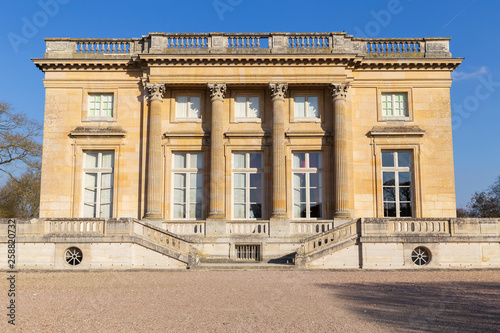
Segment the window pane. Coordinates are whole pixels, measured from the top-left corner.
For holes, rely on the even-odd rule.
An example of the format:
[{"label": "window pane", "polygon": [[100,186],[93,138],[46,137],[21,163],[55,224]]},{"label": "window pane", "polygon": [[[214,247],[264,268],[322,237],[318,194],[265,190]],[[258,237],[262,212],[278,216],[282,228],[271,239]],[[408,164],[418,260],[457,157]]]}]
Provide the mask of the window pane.
[{"label": "window pane", "polygon": [[262,201],[262,191],[259,187],[259,189],[251,189],[250,192],[250,202],[253,203],[261,203]]},{"label": "window pane", "polygon": [[234,189],[234,202],[237,203],[245,203],[246,201],[246,190],[244,189]]},{"label": "window pane", "polygon": [[190,207],[189,216],[190,218],[201,219],[202,217],[202,205],[200,204],[191,204]]},{"label": "window pane", "polygon": [[311,218],[320,218],[321,216],[321,204],[319,203],[317,204],[311,204],[310,215]]},{"label": "window pane", "polygon": [[262,210],[260,202],[255,204],[251,204],[250,207],[250,218],[262,218]]},{"label": "window pane", "polygon": [[245,154],[233,154],[234,162],[234,168],[244,168],[246,167],[245,162]]},{"label": "window pane", "polygon": [[186,185],[186,178],[185,174],[180,174],[176,173],[175,175],[174,173],[174,186],[177,187],[185,187]]},{"label": "window pane", "polygon": [[95,173],[86,173],[85,176],[85,187],[88,188],[93,188],[97,187],[97,174]]},{"label": "window pane", "polygon": [[246,115],[245,111],[246,109],[246,97],[236,97],[235,102],[235,117],[245,117]]},{"label": "window pane", "polygon": [[322,187],[321,180],[321,174],[317,173],[311,173],[310,176],[310,187]]},{"label": "window pane", "polygon": [[250,168],[262,168],[262,154],[258,153],[251,153],[249,154],[250,162]]},{"label": "window pane", "polygon": [[401,203],[400,206],[400,217],[411,217],[412,215],[411,208],[411,204],[409,203]]},{"label": "window pane", "polygon": [[293,168],[305,168],[305,153],[294,153],[293,156]]},{"label": "window pane", "polygon": [[195,154],[191,153],[190,156],[190,168],[195,168],[200,169],[203,167],[202,154]]},{"label": "window pane", "polygon": [[234,205],[234,217],[237,218],[245,218],[245,205]]},{"label": "window pane", "polygon": [[296,188],[298,189],[294,189],[294,203],[305,203],[306,201],[306,189],[304,188]]},{"label": "window pane", "polygon": [[317,188],[315,189],[310,189],[310,202],[312,203],[316,203],[321,202],[321,190]]},{"label": "window pane", "polygon": [[101,177],[101,187],[105,188],[109,188],[112,187],[112,182],[113,178],[111,173],[103,173]]},{"label": "window pane", "polygon": [[382,166],[385,167],[394,167],[394,152],[382,152]]},{"label": "window pane", "polygon": [[248,117],[260,117],[259,108],[259,98],[257,97],[249,97],[249,102]]},{"label": "window pane", "polygon": [[393,172],[383,172],[383,185],[386,186],[395,186],[395,173]]},{"label": "window pane", "polygon": [[399,172],[399,185],[402,186],[410,186],[411,184],[410,173],[408,172]]},{"label": "window pane", "polygon": [[186,168],[186,154],[174,154],[174,167],[177,168]]},{"label": "window pane", "polygon": [[234,187],[237,187],[242,188],[246,186],[246,183],[245,174],[239,173],[235,173],[234,176]]},{"label": "window pane", "polygon": [[396,201],[395,196],[395,188],[393,187],[384,187],[383,192],[384,199],[382,200],[387,201],[394,202]]},{"label": "window pane", "polygon": [[396,217],[396,204],[394,203],[384,203],[384,216],[387,217]]},{"label": "window pane", "polygon": [[302,218],[306,218],[307,216],[306,208],[306,204],[301,204],[299,205],[300,209],[300,213],[299,217]]},{"label": "window pane", "polygon": [[401,167],[410,167],[410,152],[398,152],[398,166]]},{"label": "window pane", "polygon": [[103,153],[102,154],[102,167],[105,168],[112,168],[113,166],[113,156],[114,156],[113,152],[105,152]]},{"label": "window pane", "polygon": [[203,175],[200,173],[191,173],[190,176],[190,187],[193,188],[198,187],[196,188],[201,188],[203,185]]},{"label": "window pane", "polygon": [[189,117],[192,118],[200,118],[201,114],[200,111],[200,97],[196,96],[192,96],[190,97],[189,110]]},{"label": "window pane", "polygon": [[100,209],[100,217],[106,218],[110,218],[111,217],[111,213],[112,209],[111,208],[111,204],[101,204]]},{"label": "window pane", "polygon": [[319,118],[318,103],[318,97],[310,96],[308,98],[308,109],[307,116],[310,117],[314,117]]},{"label": "window pane", "polygon": [[305,97],[295,97],[294,102],[294,116],[297,117],[305,117]]},{"label": "window pane", "polygon": [[411,188],[409,187],[400,187],[399,190],[399,198],[401,202],[407,201],[411,201]]},{"label": "window pane", "polygon": [[101,193],[100,202],[103,203],[111,203],[112,201],[112,190],[110,189],[103,189],[102,191],[101,189]]},{"label": "window pane", "polygon": [[320,168],[322,167],[321,154],[319,153],[309,153],[309,167],[312,168]]},{"label": "window pane", "polygon": [[195,203],[202,203],[203,193],[202,189],[190,189],[189,194],[189,199],[190,203],[194,204]]},{"label": "window pane", "polygon": [[96,190],[94,189],[85,189],[84,194],[84,202],[87,203],[92,203],[96,202]]},{"label": "window pane", "polygon": [[97,168],[98,154],[99,153],[86,153],[85,156],[85,167],[88,168]]},{"label": "window pane", "polygon": [[293,213],[294,218],[296,218],[300,217],[300,205],[296,204],[293,208],[294,214]]},{"label": "window pane", "polygon": [[176,117],[181,118],[186,118],[187,116],[187,103],[188,97],[186,96],[178,96],[176,99]]},{"label": "window pane", "polygon": [[174,204],[174,218],[178,218],[183,219],[186,217],[185,214],[185,205],[179,204]]},{"label": "window pane", "polygon": [[174,189],[174,202],[177,203],[185,203],[185,189]]},{"label": "window pane", "polygon": [[96,217],[95,212],[95,205],[91,205],[85,204],[84,207],[84,217]]},{"label": "window pane", "polygon": [[293,187],[296,188],[301,187],[305,187],[305,174],[303,173],[294,173],[293,176]]},{"label": "window pane", "polygon": [[255,187],[260,188],[262,185],[262,174],[260,173],[256,173],[254,174],[250,174],[250,187]]}]

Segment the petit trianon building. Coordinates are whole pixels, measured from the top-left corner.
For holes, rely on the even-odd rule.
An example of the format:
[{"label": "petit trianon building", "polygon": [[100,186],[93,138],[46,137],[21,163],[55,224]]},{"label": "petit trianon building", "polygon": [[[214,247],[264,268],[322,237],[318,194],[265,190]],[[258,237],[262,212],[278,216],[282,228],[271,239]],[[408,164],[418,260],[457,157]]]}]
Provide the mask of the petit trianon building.
[{"label": "petit trianon building", "polygon": [[448,38],[358,38],[338,33],[212,33],[190,34],[156,33],[133,39],[93,39],[47,38],[45,56],[32,60],[45,75],[45,108],[40,219],[17,220],[17,266],[21,269],[172,269],[214,267],[247,267],[251,263],[266,267],[313,268],[483,268],[500,267],[499,219],[456,219],[456,208],[450,100],[451,74],[464,59],[451,56]]}]

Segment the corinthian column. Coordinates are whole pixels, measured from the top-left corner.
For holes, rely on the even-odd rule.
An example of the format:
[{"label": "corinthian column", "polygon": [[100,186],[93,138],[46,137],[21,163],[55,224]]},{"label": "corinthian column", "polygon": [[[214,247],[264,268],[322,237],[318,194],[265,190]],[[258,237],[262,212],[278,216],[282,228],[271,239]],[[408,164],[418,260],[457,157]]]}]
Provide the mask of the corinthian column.
[{"label": "corinthian column", "polygon": [[161,105],[163,101],[163,95],[165,91],[165,83],[146,83],[145,90],[145,96],[149,103],[148,130],[147,168],[147,179],[146,210],[145,219],[162,219],[161,204],[161,178],[162,174],[161,169],[161,137],[162,133],[161,128]]},{"label": "corinthian column", "polygon": [[272,214],[271,219],[287,219],[286,202],[286,181],[285,158],[285,134],[284,121],[285,95],[288,88],[288,83],[270,83],[269,86],[271,93],[273,108],[273,122],[272,145],[273,152],[272,197]]},{"label": "corinthian column", "polygon": [[334,104],[334,175],[335,183],[334,214],[334,218],[351,218],[349,210],[350,205],[349,201],[348,172],[348,141],[349,139],[347,135],[347,117],[345,107],[346,98],[349,87],[348,83],[332,83],[330,89]]},{"label": "corinthian column", "polygon": [[225,84],[219,84],[217,83],[211,84],[209,82],[208,86],[210,93],[212,104],[211,131],[210,163],[211,167],[210,174],[210,206],[208,219],[217,219],[221,220],[225,218],[224,201],[224,157],[223,134],[223,108],[224,96],[227,88]]}]

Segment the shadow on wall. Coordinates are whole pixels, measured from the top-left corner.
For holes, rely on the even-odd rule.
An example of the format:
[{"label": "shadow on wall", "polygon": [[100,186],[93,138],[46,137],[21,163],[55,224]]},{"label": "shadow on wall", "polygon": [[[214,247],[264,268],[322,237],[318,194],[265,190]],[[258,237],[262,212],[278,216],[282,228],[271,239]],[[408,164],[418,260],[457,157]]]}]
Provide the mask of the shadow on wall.
[{"label": "shadow on wall", "polygon": [[336,299],[340,297],[356,305],[349,310],[359,313],[363,316],[368,316],[370,320],[393,327],[399,327],[403,332],[500,332],[500,283],[475,283],[450,281],[437,283],[420,283],[376,284],[372,283],[362,284],[320,284],[319,286],[331,291]]}]

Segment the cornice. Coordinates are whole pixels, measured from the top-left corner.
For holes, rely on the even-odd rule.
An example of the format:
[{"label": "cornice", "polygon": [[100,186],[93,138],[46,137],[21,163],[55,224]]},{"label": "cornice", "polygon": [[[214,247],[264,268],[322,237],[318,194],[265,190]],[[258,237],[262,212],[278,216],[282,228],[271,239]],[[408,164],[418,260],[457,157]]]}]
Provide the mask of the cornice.
[{"label": "cornice", "polygon": [[120,127],[77,127],[70,132],[69,136],[74,138],[79,137],[126,137],[126,132]]},{"label": "cornice", "polygon": [[413,58],[397,59],[383,59],[365,58],[361,60],[353,63],[352,68],[354,71],[367,70],[450,70],[452,71],[460,65],[464,58],[419,58],[411,59]]}]

